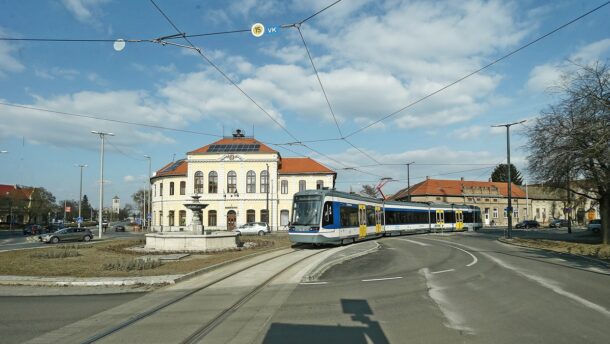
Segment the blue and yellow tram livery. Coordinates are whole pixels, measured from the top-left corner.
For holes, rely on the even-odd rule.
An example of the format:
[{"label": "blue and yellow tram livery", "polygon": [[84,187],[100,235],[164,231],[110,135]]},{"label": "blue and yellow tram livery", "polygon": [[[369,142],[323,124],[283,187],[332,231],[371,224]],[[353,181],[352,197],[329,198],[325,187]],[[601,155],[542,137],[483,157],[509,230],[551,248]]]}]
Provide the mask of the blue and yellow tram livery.
[{"label": "blue and yellow tram livery", "polygon": [[290,241],[297,243],[332,244],[345,244],[376,237],[428,232],[474,230],[482,227],[480,208],[472,206],[440,203],[426,203],[385,201],[333,190],[307,190],[294,194],[292,219],[289,231]]}]

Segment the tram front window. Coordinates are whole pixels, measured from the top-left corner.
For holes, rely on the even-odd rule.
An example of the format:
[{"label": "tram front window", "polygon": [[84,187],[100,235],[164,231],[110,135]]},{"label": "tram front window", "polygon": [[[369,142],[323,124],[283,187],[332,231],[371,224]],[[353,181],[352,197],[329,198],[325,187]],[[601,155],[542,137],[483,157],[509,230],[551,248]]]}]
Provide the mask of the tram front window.
[{"label": "tram front window", "polygon": [[303,197],[295,197],[293,211],[292,225],[309,226],[318,226],[320,223],[320,201],[319,197],[305,196]]}]

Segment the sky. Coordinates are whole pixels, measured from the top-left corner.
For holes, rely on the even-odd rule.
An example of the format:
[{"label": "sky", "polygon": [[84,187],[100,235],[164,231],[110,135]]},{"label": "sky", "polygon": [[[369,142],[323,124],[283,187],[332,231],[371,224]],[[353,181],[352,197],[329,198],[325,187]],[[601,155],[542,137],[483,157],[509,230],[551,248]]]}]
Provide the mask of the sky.
[{"label": "sky", "polygon": [[[525,124],[511,128],[511,160],[528,180],[525,127],[562,95],[556,91],[563,74],[574,70],[575,65],[609,61],[610,50],[610,5],[605,6],[530,46],[441,91],[435,92],[604,3],[600,0],[516,1],[455,1],[343,0],[298,25],[284,28],[280,25],[298,23],[335,2],[331,0],[154,1],[164,15],[148,0],[64,0],[60,1],[4,0],[0,2],[0,106],[0,150],[9,151],[0,155],[0,183],[45,187],[59,199],[78,199],[80,164],[88,164],[83,173],[83,191],[97,207],[100,175],[100,137],[90,131],[112,132],[105,145],[105,207],[115,195],[130,203],[133,192],[146,186],[149,154],[154,170],[239,128],[279,151],[283,157],[310,156],[338,172],[336,189],[359,191],[364,184],[376,184],[382,176],[395,179],[383,188],[387,195],[407,185],[407,163],[411,162],[409,183],[414,184],[426,178],[488,180],[495,164],[506,162],[506,129],[490,126],[526,120]],[[177,29],[191,36],[188,40],[203,53],[203,57],[183,39],[152,40],[178,33]],[[256,38],[249,30],[256,22],[277,29]],[[101,40],[78,42],[9,40],[5,38],[35,38]],[[129,40],[121,52],[114,49],[116,39]],[[214,35],[195,35],[229,31],[239,32]]]}]

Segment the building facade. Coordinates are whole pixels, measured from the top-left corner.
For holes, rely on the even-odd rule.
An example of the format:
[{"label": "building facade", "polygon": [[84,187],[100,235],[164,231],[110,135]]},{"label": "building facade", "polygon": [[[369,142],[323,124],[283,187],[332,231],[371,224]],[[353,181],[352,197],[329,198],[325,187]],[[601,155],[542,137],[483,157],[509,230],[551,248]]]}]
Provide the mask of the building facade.
[{"label": "building facade", "polygon": [[[481,210],[482,219],[485,226],[505,226],[509,223],[506,210],[508,206],[508,185],[504,182],[492,182],[457,180],[440,180],[427,178],[426,180],[412,186],[409,190],[403,188],[389,199],[406,201],[411,200],[417,202],[443,202],[478,206]],[[573,201],[571,207],[566,205],[567,199],[564,191],[537,186],[520,186],[512,184],[511,188],[513,213],[513,223],[528,219],[536,220],[543,225],[547,224],[554,219],[566,219],[571,211],[572,219],[584,224],[584,214],[589,217],[596,212],[595,204],[590,201],[585,200],[578,204]]]},{"label": "building facade", "polygon": [[152,191],[152,228],[156,231],[178,231],[191,229],[192,213],[183,205],[193,201],[192,196],[200,196],[199,201],[208,205],[202,212],[201,219],[205,229],[218,230],[231,230],[247,222],[268,222],[272,230],[286,230],[292,211],[292,200],[294,193],[306,189],[333,188],[337,173],[309,158],[284,158],[276,151],[251,137],[245,137],[239,130],[231,137],[227,137],[187,153],[186,158],[168,164],[156,172],[150,180]]}]

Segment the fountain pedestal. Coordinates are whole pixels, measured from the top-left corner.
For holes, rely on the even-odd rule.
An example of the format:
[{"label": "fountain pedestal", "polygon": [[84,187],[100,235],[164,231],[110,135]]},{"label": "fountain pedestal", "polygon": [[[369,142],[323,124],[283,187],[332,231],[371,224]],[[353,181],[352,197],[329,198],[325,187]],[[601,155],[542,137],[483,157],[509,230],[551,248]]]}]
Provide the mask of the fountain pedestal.
[{"label": "fountain pedestal", "polygon": [[202,196],[195,195],[190,197],[194,198],[192,203],[183,204],[187,209],[191,210],[193,214],[192,219],[192,231],[194,235],[204,235],[203,229],[203,225],[200,216],[201,210],[207,207],[208,204],[204,204],[199,202],[199,198]]}]

